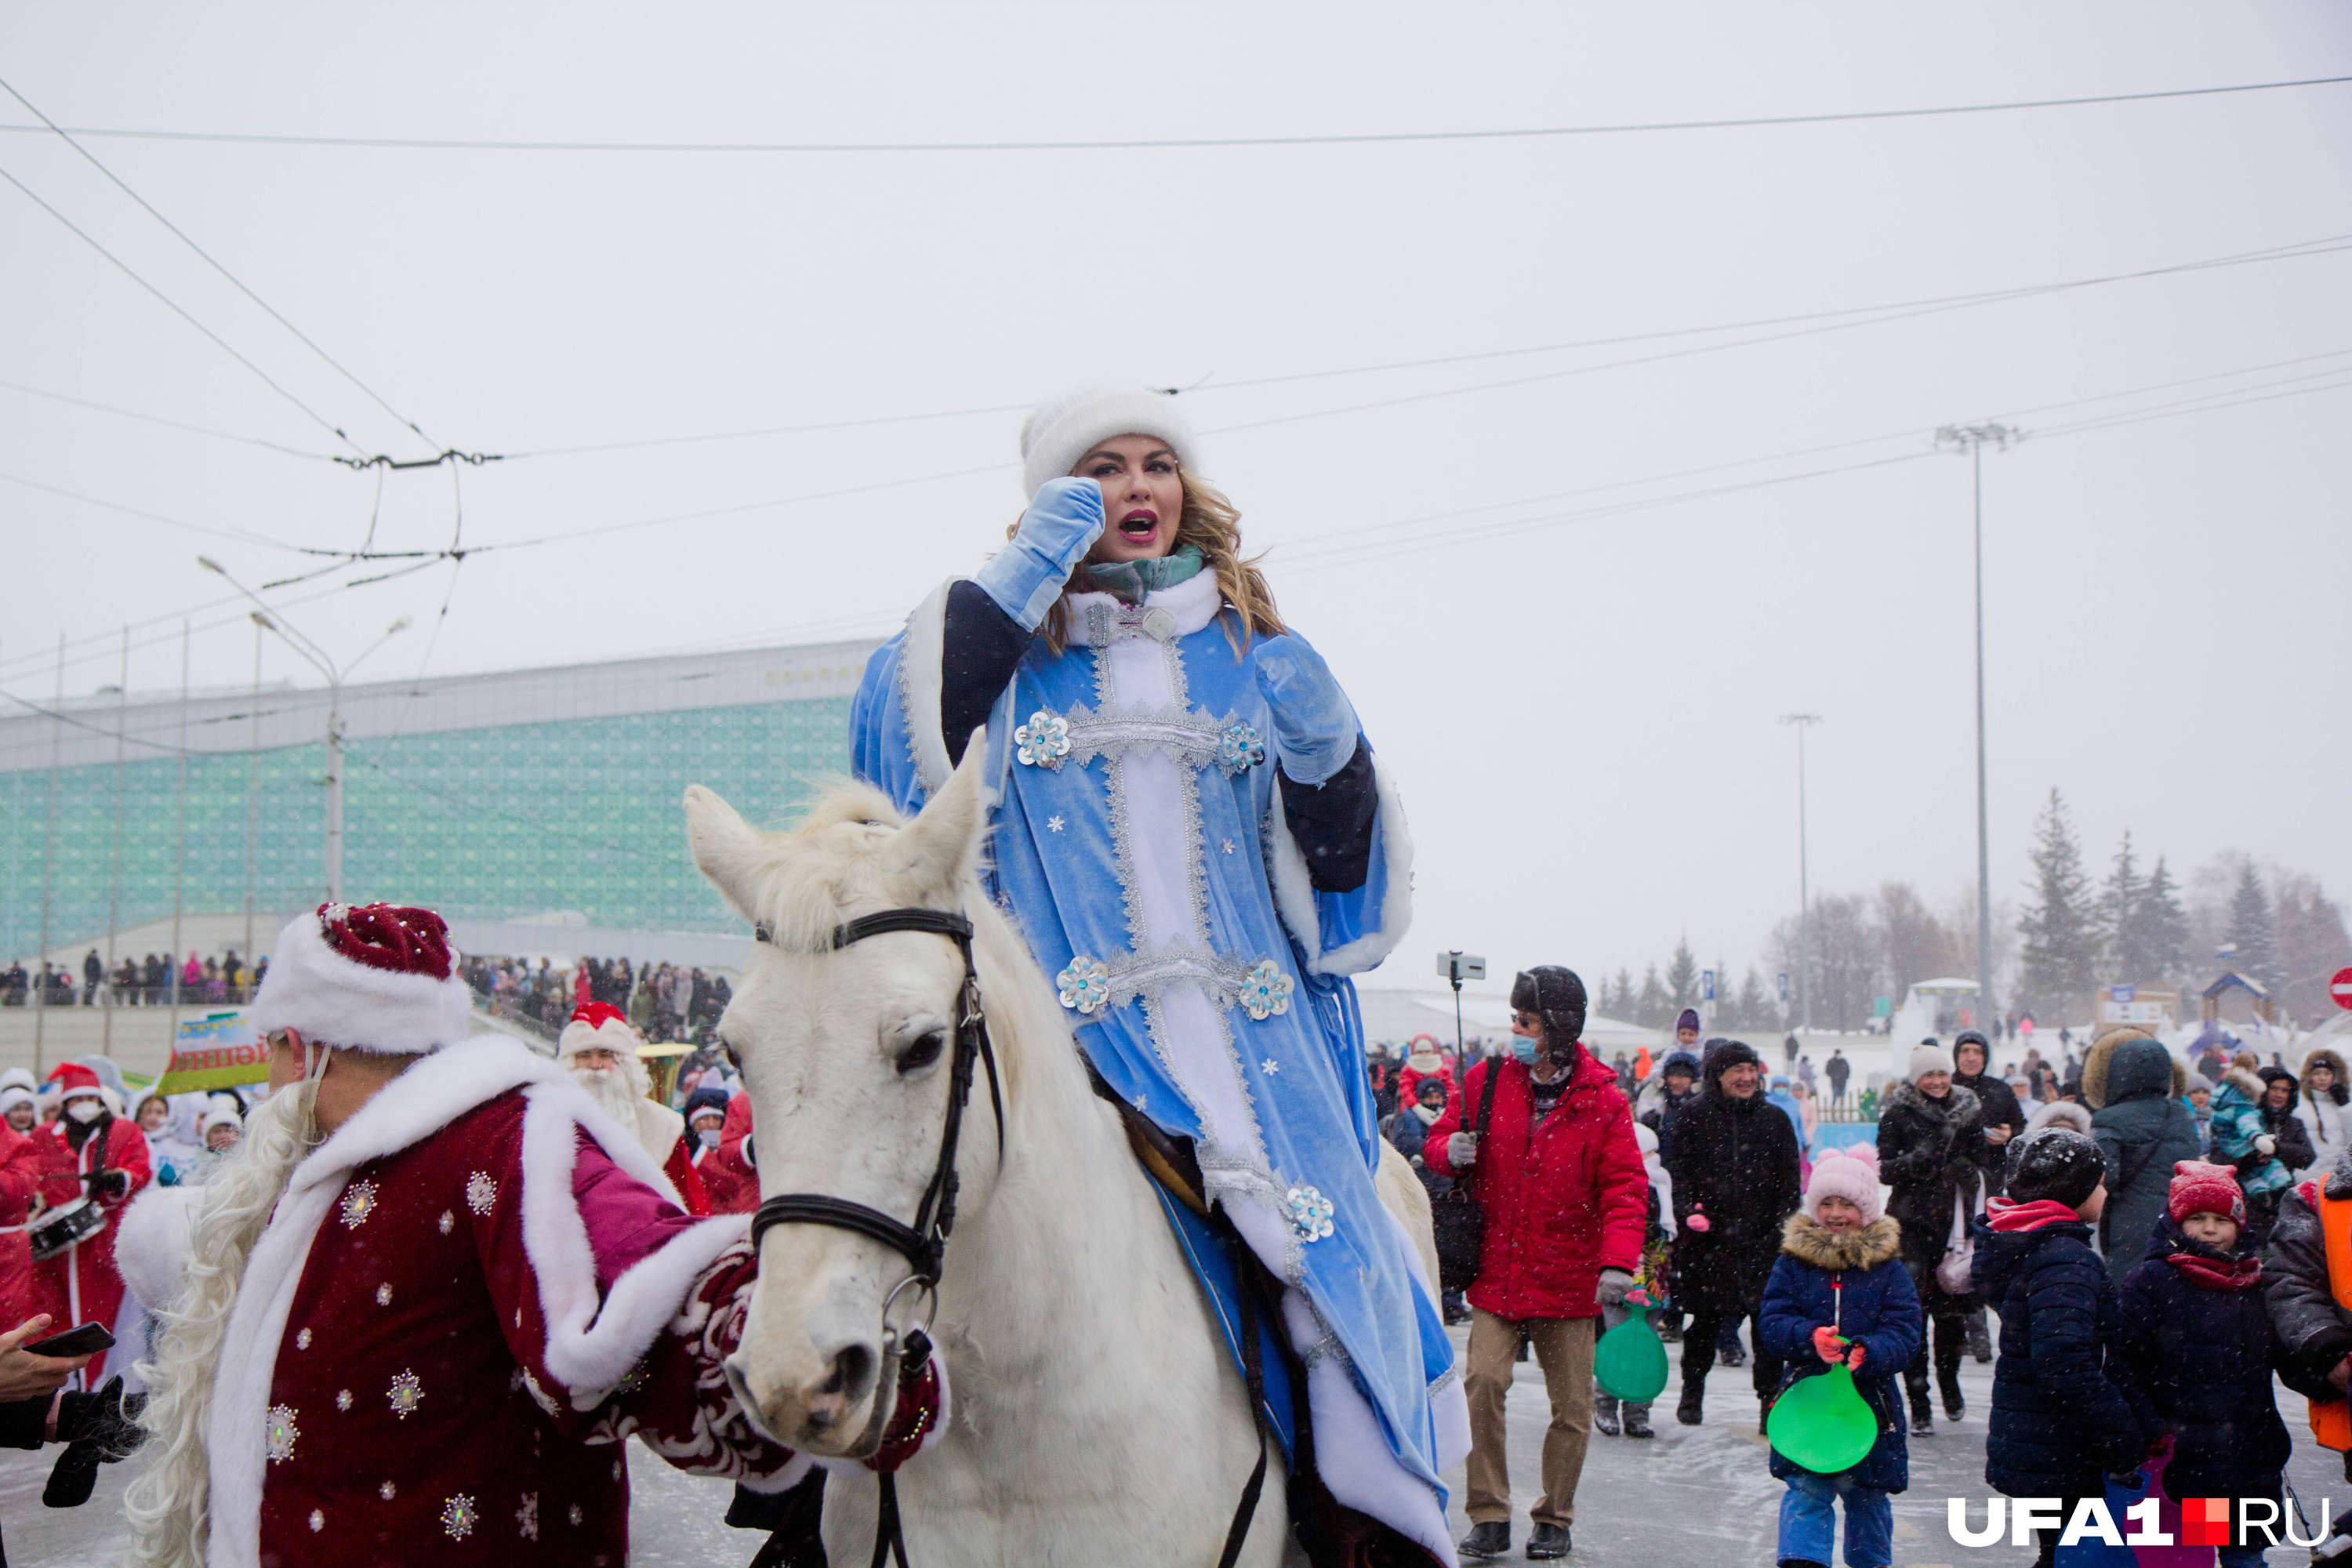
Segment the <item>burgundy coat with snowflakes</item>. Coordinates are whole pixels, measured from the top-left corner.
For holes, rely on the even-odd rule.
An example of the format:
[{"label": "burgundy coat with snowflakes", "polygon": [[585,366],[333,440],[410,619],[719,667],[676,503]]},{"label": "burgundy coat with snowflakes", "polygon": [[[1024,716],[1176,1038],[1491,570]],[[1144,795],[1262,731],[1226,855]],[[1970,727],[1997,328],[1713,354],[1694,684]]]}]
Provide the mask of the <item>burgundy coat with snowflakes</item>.
[{"label": "burgundy coat with snowflakes", "polygon": [[[392,1083],[298,1168],[248,1265],[222,1352],[210,1422],[212,1568],[286,1568],[306,1563],[622,1566],[628,1546],[625,1439],[634,1434],[677,1467],[773,1491],[798,1480],[806,1465],[753,1431],[729,1389],[721,1363],[739,1340],[756,1267],[741,1218],[693,1219],[632,1133],[603,1115],[561,1071],[512,1042],[476,1040],[429,1057]],[[126,1247],[185,1227],[143,1212],[126,1231]]]}]

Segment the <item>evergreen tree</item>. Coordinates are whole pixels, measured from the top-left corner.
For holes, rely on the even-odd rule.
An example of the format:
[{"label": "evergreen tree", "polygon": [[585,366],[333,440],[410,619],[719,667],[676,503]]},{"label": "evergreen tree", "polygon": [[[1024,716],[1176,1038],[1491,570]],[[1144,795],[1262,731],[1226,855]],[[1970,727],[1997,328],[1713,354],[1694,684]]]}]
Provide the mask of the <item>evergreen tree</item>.
[{"label": "evergreen tree", "polygon": [[2031,1002],[2039,1008],[2054,1009],[2081,1005],[2095,984],[2099,941],[2098,918],[2090,881],[2060,792],[2054,786],[2034,829],[2034,843],[2029,856],[2036,875],[2030,885],[2034,897],[2020,918],[2022,987]]},{"label": "evergreen tree", "polygon": [[1660,1027],[1672,1021],[1672,1016],[1666,1005],[1667,994],[1661,983],[1657,965],[1654,961],[1649,965],[1634,1008],[1633,1020],[1647,1027]]},{"label": "evergreen tree", "polygon": [[1737,1005],[1739,1026],[1744,1028],[1760,1028],[1778,1027],[1777,1007],[1757,968],[1751,963],[1740,986]]},{"label": "evergreen tree", "polygon": [[2145,885],[2137,871],[2129,830],[2125,830],[2108,876],[2100,891],[2098,910],[2107,970],[2114,981],[2137,984],[2152,977],[2154,972],[2147,967],[2140,929]]},{"label": "evergreen tree", "polygon": [[2179,982],[2189,973],[2190,922],[2163,858],[2159,857],[2141,889],[2138,916],[2135,923],[2150,978]]},{"label": "evergreen tree", "polygon": [[1696,1005],[1698,968],[1685,935],[1678,941],[1664,979],[1668,1006],[1675,1013]]},{"label": "evergreen tree", "polygon": [[1615,996],[1612,1004],[1602,1007],[1604,1016],[1624,1022],[1633,1022],[1635,1018],[1635,992],[1629,971],[1621,966],[1615,980]]},{"label": "evergreen tree", "polygon": [[1716,996],[1714,1002],[1706,1005],[1706,1010],[1720,1016],[1725,1028],[1748,1026],[1748,1020],[1738,1015],[1735,990],[1727,962],[1719,956],[1715,968],[1715,982]]},{"label": "evergreen tree", "polygon": [[2275,917],[2271,899],[2251,857],[2243,862],[2230,908],[2230,939],[2237,951],[2233,964],[2237,972],[2259,983],[2275,997],[2284,986],[2285,977],[2280,957]]}]

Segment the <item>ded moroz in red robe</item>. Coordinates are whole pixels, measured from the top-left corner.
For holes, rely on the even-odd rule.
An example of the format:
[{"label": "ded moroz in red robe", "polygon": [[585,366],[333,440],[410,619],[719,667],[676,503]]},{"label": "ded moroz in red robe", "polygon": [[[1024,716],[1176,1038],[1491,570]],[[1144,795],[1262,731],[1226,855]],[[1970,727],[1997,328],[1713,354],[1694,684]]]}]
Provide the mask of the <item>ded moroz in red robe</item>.
[{"label": "ded moroz in red robe", "polygon": [[[560,1069],[511,1041],[479,1038],[430,1055],[389,1085],[297,1168],[248,1263],[220,1355],[209,1426],[211,1568],[333,1562],[493,1563],[499,1568],[622,1568],[628,1552],[625,1439],[634,1434],[671,1464],[772,1493],[798,1482],[809,1464],[756,1433],[729,1387],[722,1363],[740,1338],[757,1268],[743,1218],[693,1219],[634,1135],[603,1114]],[[166,1188],[138,1206],[122,1238],[134,1290],[173,1294],[187,1245],[187,1201]]]},{"label": "ded moroz in red robe", "polygon": [[[133,1121],[108,1115],[94,1122],[79,1150],[73,1149],[66,1134],[75,1125],[63,1117],[27,1134],[38,1153],[42,1201],[52,1208],[91,1191],[84,1176],[104,1170],[120,1170],[127,1175],[127,1190],[123,1194],[100,1194],[93,1200],[108,1219],[105,1228],[57,1256],[31,1263],[31,1310],[52,1316],[51,1331],[60,1332],[85,1322],[97,1321],[111,1331],[117,1321],[125,1287],[117,1265],[117,1223],[126,1204],[151,1183],[152,1170],[146,1141]],[[104,1380],[109,1354],[101,1352],[91,1360],[82,1375],[93,1389]],[[128,1355],[115,1358],[127,1365],[140,1351],[134,1345]]]}]

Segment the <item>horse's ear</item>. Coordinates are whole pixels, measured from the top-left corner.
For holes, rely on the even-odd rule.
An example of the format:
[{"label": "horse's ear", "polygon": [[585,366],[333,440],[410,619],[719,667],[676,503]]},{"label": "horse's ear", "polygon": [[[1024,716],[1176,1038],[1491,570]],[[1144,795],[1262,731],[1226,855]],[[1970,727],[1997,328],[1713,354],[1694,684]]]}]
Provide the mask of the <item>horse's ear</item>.
[{"label": "horse's ear", "polygon": [[974,731],[960,763],[945,785],[930,798],[919,816],[898,835],[895,845],[901,857],[898,869],[913,878],[926,892],[951,898],[974,866],[985,824],[985,731]]},{"label": "horse's ear", "polygon": [[684,802],[690,851],[700,873],[747,919],[758,919],[746,909],[736,890],[761,846],[761,837],[726,801],[703,786],[695,784],[685,790]]}]

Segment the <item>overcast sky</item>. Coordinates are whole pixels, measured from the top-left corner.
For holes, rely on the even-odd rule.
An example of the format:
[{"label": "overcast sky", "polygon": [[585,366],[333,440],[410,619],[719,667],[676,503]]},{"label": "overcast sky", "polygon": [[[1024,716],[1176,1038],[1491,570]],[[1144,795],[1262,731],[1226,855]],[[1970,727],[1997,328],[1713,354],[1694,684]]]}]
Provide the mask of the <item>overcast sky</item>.
[{"label": "overcast sky", "polygon": [[[2154,102],[1823,125],[1408,143],[1135,151],[691,153],[394,150],[91,139],[96,156],[436,443],[428,447],[286,333],[54,137],[0,133],[0,163],[370,453],[507,452],[1013,405],[1099,375],[1190,386],[1212,476],[1239,504],[1286,616],[1325,652],[1403,783],[1419,854],[1417,929],[1379,984],[1426,984],[1436,949],[1636,973],[1680,936],[1741,970],[1797,899],[1795,755],[1782,712],[1823,714],[1810,743],[1812,885],[1846,891],[1906,878],[1940,903],[1975,879],[1969,466],[1928,452],[1936,426],[1999,416],[2033,436],[1984,463],[1995,897],[2018,895],[2037,803],[2059,785],[2100,862],[2122,828],[2183,868],[2233,847],[2352,886],[2347,414],[2352,368],[2352,251],[2221,267],[1889,320],[1853,317],[1244,386],[1232,384],[2032,288],[2352,237],[2352,86]],[[861,142],[1118,140],[1506,129],[1771,116],[2137,92],[2352,74],[2352,15],[2339,5],[14,5],[0,13],[0,76],[65,126],[480,140]],[[940,577],[971,568],[1020,507],[1012,411],[810,434],[511,460],[461,474],[467,544],[561,539],[328,596],[293,614],[344,656],[404,613],[423,622],[365,667],[388,678],[425,659],[441,673],[887,629]],[[0,184],[0,380],[320,453],[351,450],[23,196]],[[339,548],[366,536],[377,477],[0,389],[0,473],[208,528]],[[116,679],[110,629],[220,600],[200,550],[254,583],[297,571],[301,557],[0,482],[6,570],[0,684],[46,700],[56,637],[110,638],[66,672],[69,694]],[[447,468],[385,479],[377,547],[438,549],[453,536]],[[241,618],[194,639],[197,684],[248,679],[252,637]],[[2068,434],[2065,426],[2236,394],[2266,401]],[[134,656],[133,688],[177,684],[176,629]],[[1717,494],[1501,531],[1465,531],[1703,490]]]}]

